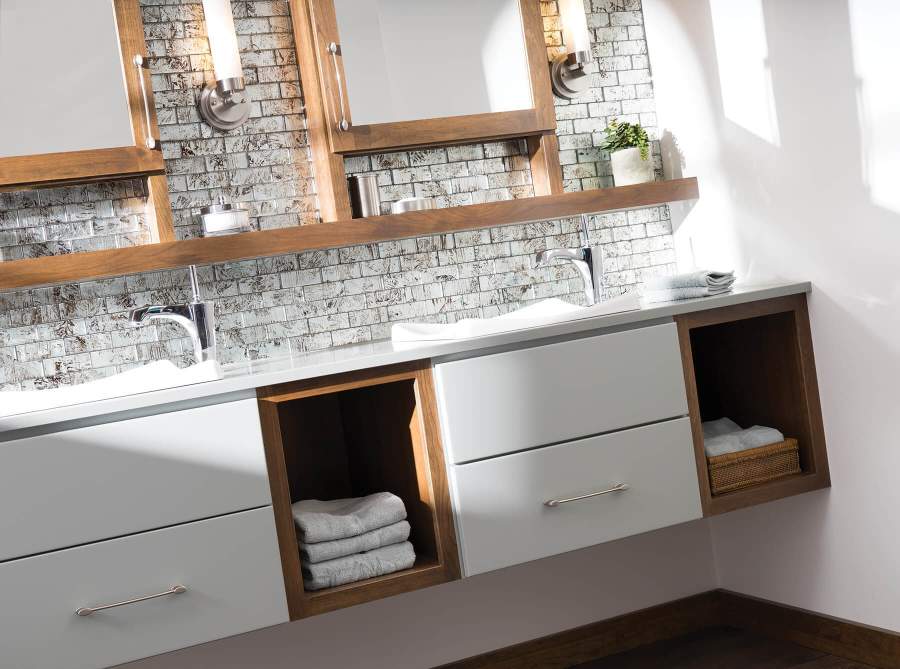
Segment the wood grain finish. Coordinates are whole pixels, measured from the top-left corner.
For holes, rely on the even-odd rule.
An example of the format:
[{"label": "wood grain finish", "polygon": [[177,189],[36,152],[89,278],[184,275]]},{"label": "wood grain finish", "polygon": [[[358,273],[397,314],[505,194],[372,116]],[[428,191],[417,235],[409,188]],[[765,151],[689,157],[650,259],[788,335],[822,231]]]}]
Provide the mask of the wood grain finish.
[{"label": "wood grain finish", "polygon": [[697,198],[699,194],[697,179],[684,179],[499,202],[348,220],[338,222],[252,232],[236,235],[185,240],[125,248],[0,263],[0,290],[4,290],[184,267],[191,264],[206,264],[415,237],[559,218],[576,215],[641,207]]},{"label": "wood grain finish", "polygon": [[172,242],[176,240],[171,204],[169,196],[167,179],[164,175],[146,177],[147,203],[147,214],[150,218],[152,243]]},{"label": "wood grain finish", "polygon": [[[128,102],[135,144],[140,147],[146,147],[151,139],[158,145],[160,135],[158,126],[156,110],[153,98],[149,69],[138,70],[133,61],[134,56],[140,55],[146,59],[147,55],[143,21],[138,0],[113,0],[119,37]],[[148,97],[149,119],[145,115],[143,96],[141,86],[142,76]]]},{"label": "wood grain finish", "polygon": [[0,158],[0,190],[16,190],[30,187],[117,179],[148,174],[164,174],[165,168],[161,152],[137,146],[44,154],[29,156]]},{"label": "wood grain finish", "polygon": [[[321,94],[326,101],[325,109],[331,150],[338,154],[358,154],[390,149],[397,149],[522,137],[554,131],[556,127],[540,4],[534,0],[520,0],[524,38],[530,74],[533,103],[532,109],[366,125],[353,124],[348,102],[344,100],[345,115],[351,125],[345,132],[339,129],[341,101],[331,54],[326,50],[330,42],[341,44],[333,0],[308,0],[307,10],[295,18],[295,34],[299,43],[303,36],[313,36],[317,63],[300,63],[303,82],[318,80],[322,87]],[[342,81],[347,82],[340,54],[336,60]]]},{"label": "wood grain finish", "polygon": [[789,642],[730,627],[711,628],[672,639],[662,641],[573,667],[574,669],[690,669],[874,669],[869,665],[864,665],[825,654],[820,651]]},{"label": "wood grain finish", "polygon": [[[297,619],[459,578],[460,569],[431,371],[424,363],[416,363],[264,388],[258,394],[282,566],[291,619]],[[406,504],[417,560],[413,569],[316,592],[304,591],[295,531],[290,505],[295,500],[311,498],[330,499],[364,495],[386,490],[397,494]]]},{"label": "wood grain finish", "polygon": [[526,141],[529,156],[534,192],[535,196],[559,194],[564,192],[563,186],[562,171],[559,159],[559,150],[558,139],[555,134],[546,134],[528,137]]},{"label": "wood grain finish", "polygon": [[726,591],[719,594],[725,624],[787,641],[883,669],[900,669],[900,634],[892,631],[876,628]]},{"label": "wood grain finish", "polygon": [[533,109],[450,117],[358,126],[352,126],[346,131],[331,131],[333,152],[345,155],[367,154],[376,151],[409,149],[439,145],[491,141],[522,137],[555,129],[555,123],[548,129],[541,113]]},{"label": "wood grain finish", "polygon": [[[138,0],[114,0],[113,4],[118,27],[124,75],[135,145],[131,146],[0,158],[0,190],[10,190],[31,187],[122,178],[139,175],[164,174],[165,164],[160,149],[146,149],[147,121],[145,117],[138,73],[132,61],[135,54],[146,55],[143,27]],[[147,91],[150,96],[151,130],[155,137],[159,137],[152,93],[147,73]]]},{"label": "wood grain finish", "polygon": [[[806,298],[803,294],[681,315],[675,318],[678,328],[704,515],[713,515],[829,486],[830,480]],[[702,435],[702,421],[728,416],[745,427],[756,424],[775,427],[799,442],[802,474],[715,496],[711,495]]]},{"label": "wood grain finish", "polygon": [[716,593],[709,592],[594,623],[445,665],[437,669],[567,669],[575,665],[663,640],[677,637],[717,624],[719,599]]},{"label": "wood grain finish", "polygon": [[[753,632],[836,656],[829,661],[801,665],[838,669],[859,666],[836,658],[843,658],[882,669],[900,669],[900,634],[822,615],[722,590],[715,590],[562,632],[444,665],[438,669],[566,669],[602,658],[608,658],[608,662],[598,662],[597,667],[644,666],[609,657],[633,649],[713,628],[730,627]],[[791,666],[758,657],[746,664],[735,664],[733,655],[729,663],[709,665],[734,667]],[[694,658],[682,666],[704,667]],[[645,666],[670,666],[664,663],[651,664]]]},{"label": "wood grain finish", "polygon": [[292,22],[299,68],[301,72],[309,146],[312,154],[320,211],[323,221],[328,222],[351,218],[351,211],[343,157],[332,152],[330,142],[329,117],[330,111],[322,79],[324,74],[320,68],[316,52],[317,42],[311,14],[313,4],[308,0],[290,0]]}]

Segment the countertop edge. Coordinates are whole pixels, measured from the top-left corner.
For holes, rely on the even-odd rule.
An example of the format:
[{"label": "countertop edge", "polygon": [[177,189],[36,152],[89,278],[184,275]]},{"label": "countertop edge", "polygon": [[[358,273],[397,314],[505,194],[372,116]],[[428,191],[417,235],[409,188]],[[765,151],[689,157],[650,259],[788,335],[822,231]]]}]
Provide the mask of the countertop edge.
[{"label": "countertop edge", "polygon": [[645,306],[637,310],[562,322],[550,325],[463,340],[424,343],[399,347],[388,341],[383,341],[339,347],[290,357],[229,366],[229,373],[221,380],[126,396],[84,404],[72,405],[0,418],[0,434],[77,421],[157,406],[163,407],[223,395],[223,401],[232,401],[236,393],[247,392],[259,387],[427,359],[436,360],[452,357],[476,356],[494,349],[524,345],[546,339],[561,338],[664,319],[669,319],[677,315],[811,292],[813,286],[807,281],[745,287],[724,295]]}]

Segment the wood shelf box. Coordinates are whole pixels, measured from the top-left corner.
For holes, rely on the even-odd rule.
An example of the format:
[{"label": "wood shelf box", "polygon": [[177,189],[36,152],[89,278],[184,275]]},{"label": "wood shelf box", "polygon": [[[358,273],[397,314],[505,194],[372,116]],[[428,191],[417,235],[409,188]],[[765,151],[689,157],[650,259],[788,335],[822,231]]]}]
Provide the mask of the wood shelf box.
[{"label": "wood shelf box", "polygon": [[682,179],[529,198],[345,220],[337,222],[248,232],[240,234],[165,242],[161,233],[159,243],[124,248],[0,262],[0,291],[179,268],[194,264],[209,264],[338,247],[372,243],[576,216],[580,214],[624,210],[699,198],[697,178]]},{"label": "wood shelf box", "polygon": [[[676,318],[679,330],[703,506],[707,516],[829,486],[829,474],[805,294],[683,315]],[[801,473],[716,496],[711,495],[701,423],[723,417],[729,417],[743,427],[758,425],[774,427],[799,441]]]},{"label": "wood shelf box", "polygon": [[[459,578],[459,564],[430,367],[406,365],[260,389],[259,402],[283,568],[291,619],[296,619]],[[306,592],[303,587],[297,541],[290,505],[302,499],[335,499],[361,496],[384,491],[392,492],[404,500],[411,529],[410,539],[416,552],[416,564],[409,570],[323,590]]]}]

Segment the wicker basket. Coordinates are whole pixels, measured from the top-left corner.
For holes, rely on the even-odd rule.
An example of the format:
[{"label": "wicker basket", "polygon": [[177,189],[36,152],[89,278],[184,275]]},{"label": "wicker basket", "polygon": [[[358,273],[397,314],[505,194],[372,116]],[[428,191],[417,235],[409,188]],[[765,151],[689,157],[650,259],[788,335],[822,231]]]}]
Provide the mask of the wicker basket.
[{"label": "wicker basket", "polygon": [[707,458],[711,490],[713,495],[721,494],[775,480],[783,477],[801,473],[797,439],[789,438],[785,441],[735,453],[731,453]]}]

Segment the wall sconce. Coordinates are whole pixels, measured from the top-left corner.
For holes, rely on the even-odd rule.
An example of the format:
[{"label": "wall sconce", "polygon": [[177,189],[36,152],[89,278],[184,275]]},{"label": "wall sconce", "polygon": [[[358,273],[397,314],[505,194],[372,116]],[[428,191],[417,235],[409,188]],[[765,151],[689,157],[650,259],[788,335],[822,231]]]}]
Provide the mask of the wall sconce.
[{"label": "wall sconce", "polygon": [[590,84],[590,77],[585,70],[585,65],[592,59],[590,34],[587,25],[587,18],[582,0],[558,0],[560,18],[563,29],[563,38],[565,43],[566,53],[558,57],[551,65],[551,79],[553,91],[557,96],[568,99],[575,99],[586,91]]},{"label": "wall sconce", "polygon": [[236,128],[248,119],[251,107],[242,94],[244,88],[243,72],[234,24],[230,0],[202,0],[216,82],[205,87],[201,94],[199,106],[200,115],[210,125],[218,129],[227,131]]}]

